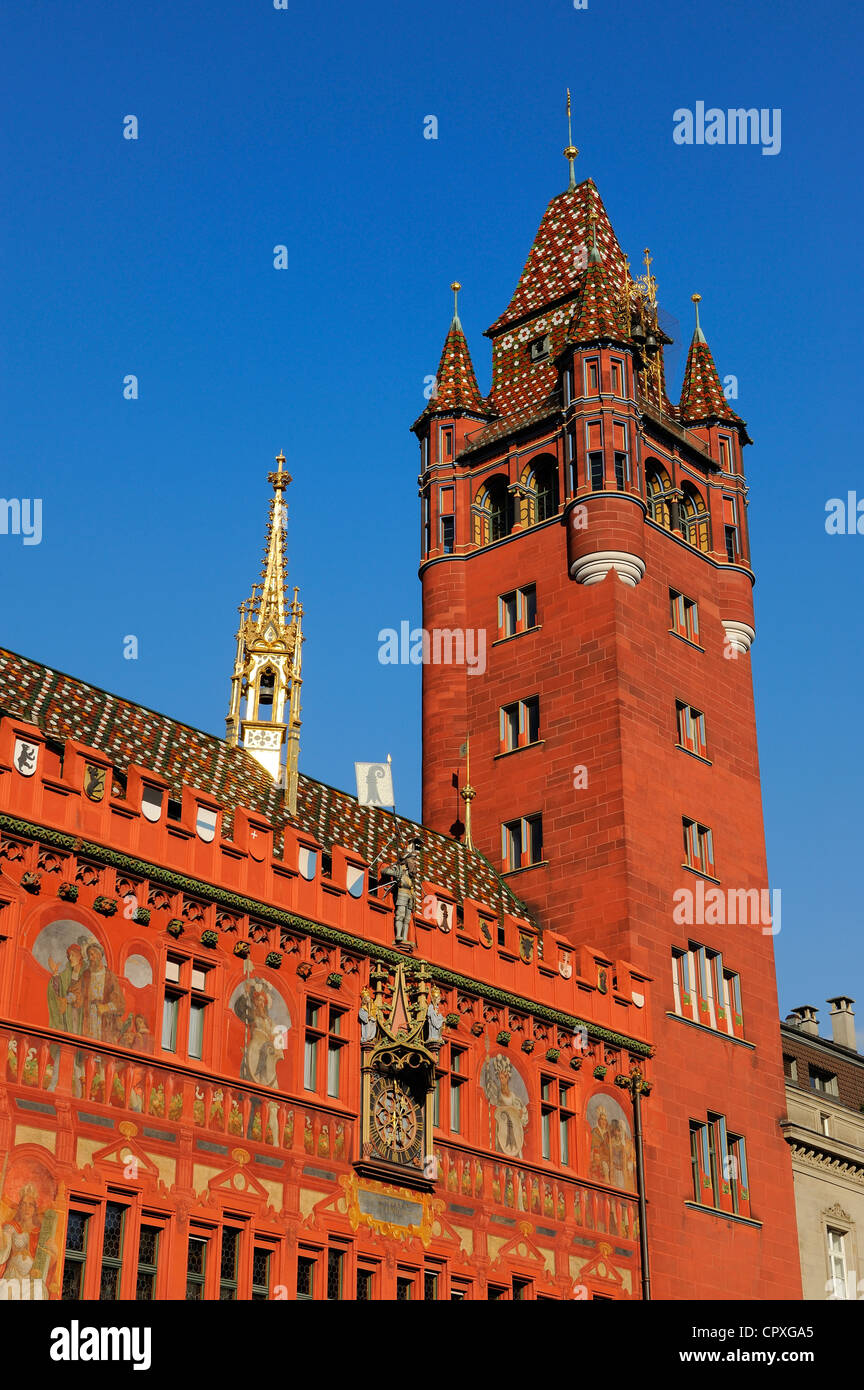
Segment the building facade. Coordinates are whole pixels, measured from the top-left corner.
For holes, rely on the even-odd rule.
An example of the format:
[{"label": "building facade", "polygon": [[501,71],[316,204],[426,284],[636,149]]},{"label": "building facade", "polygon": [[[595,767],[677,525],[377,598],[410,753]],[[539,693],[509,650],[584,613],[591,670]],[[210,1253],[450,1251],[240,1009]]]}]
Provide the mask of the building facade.
[{"label": "building facade", "polygon": [[864,1297],[864,1065],[864,1058],[857,1049],[852,998],[841,996],[829,1000],[832,1038],[819,1036],[818,1011],[810,1005],[794,1010],[780,1026],[786,1079],[787,1115],[782,1127],[792,1157],[804,1299],[813,1300],[856,1300]]},{"label": "building facade", "polygon": [[468,806],[473,840],[544,925],[552,925],[575,947],[590,940],[635,962],[655,980],[655,1100],[645,1109],[651,1262],[657,1297],[800,1298],[791,1174],[777,1118],[784,1110],[774,962],[749,649],[755,634],[743,451],[750,438],[726,398],[697,315],[678,404],[667,395],[656,283],[647,251],[644,275],[633,277],[593,181],[576,184],[571,161],[570,187],[549,203],[509,305],[486,332],[492,343],[492,391],[482,397],[458,314],[450,326],[430,404],[413,426],[421,448],[423,628],[462,630],[464,651],[475,654],[485,633],[485,663],[443,657],[423,667],[423,821],[443,833],[461,834]]},{"label": "building facade", "polygon": [[0,1272],[8,1297],[182,1299],[578,1299],[799,1297],[791,1171],[777,1117],[784,1110],[770,919],[758,916],[767,884],[748,648],[754,636],[741,421],[728,406],[697,318],[679,406],[667,398],[654,276],[632,277],[593,183],[574,183],[549,205],[510,306],[493,326],[492,392],[481,396],[457,313],[446,341],[433,398],[415,426],[422,453],[424,627],[432,647],[423,686],[423,825],[392,816],[374,795],[374,768],[359,799],[298,774],[303,608],[285,591],[285,458],[277,458],[262,580],[242,610],[224,741],[9,652],[0,652]]}]

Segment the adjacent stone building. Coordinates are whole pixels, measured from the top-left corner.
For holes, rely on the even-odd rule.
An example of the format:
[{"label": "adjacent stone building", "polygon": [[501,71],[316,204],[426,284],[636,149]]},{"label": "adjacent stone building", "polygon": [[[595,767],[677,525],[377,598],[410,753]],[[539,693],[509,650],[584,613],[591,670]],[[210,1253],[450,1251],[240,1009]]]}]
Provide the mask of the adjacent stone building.
[{"label": "adjacent stone building", "polygon": [[781,1025],[788,1111],[782,1127],[792,1156],[804,1298],[813,1300],[858,1298],[864,1296],[864,1057],[857,1049],[852,998],[841,996],[829,1000],[832,1038],[819,1036],[818,1009],[808,1005],[795,1009]]}]

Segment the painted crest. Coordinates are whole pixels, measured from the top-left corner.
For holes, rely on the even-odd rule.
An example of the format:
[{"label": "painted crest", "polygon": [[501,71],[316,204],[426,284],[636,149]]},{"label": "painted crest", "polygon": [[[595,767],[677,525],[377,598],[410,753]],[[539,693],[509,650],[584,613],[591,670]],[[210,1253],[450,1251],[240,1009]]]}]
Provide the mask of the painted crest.
[{"label": "painted crest", "polygon": [[570,952],[562,951],[558,966],[559,974],[565,979],[569,979],[572,975],[572,965]]},{"label": "painted crest", "polygon": [[196,833],[203,842],[208,843],[213,841],[215,834],[217,819],[217,811],[199,804],[196,819]]},{"label": "painted crest", "polygon": [[103,799],[105,791],[107,772],[106,768],[87,763],[85,767],[83,788],[86,796],[95,802],[99,802]]},{"label": "painted crest", "polygon": [[39,745],[17,736],[15,743],[13,760],[15,768],[22,776],[29,777],[33,776],[37,769]]},{"label": "painted crest", "polygon": [[142,792],[141,809],[145,818],[152,823],[158,822],[161,816],[164,798],[164,789],[151,785],[145,785]]}]

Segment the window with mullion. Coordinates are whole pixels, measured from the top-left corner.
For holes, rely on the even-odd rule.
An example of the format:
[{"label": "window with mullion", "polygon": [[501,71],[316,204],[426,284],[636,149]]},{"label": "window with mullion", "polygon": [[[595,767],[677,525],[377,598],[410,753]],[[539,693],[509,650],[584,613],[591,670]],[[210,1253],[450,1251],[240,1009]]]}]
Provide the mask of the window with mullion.
[{"label": "window with mullion", "polygon": [[105,1206],[103,1225],[99,1301],[117,1301],[120,1297],[124,1236],[128,1210],[126,1206],[109,1200]]},{"label": "window with mullion", "polygon": [[224,1225],[221,1234],[220,1257],[219,1301],[236,1301],[238,1297],[238,1269],[241,1241],[241,1231],[238,1227]]},{"label": "window with mullion", "polygon": [[82,1299],[91,1220],[94,1214],[92,1210],[70,1207],[67,1217],[67,1227],[61,1293],[61,1300],[78,1301]]},{"label": "window with mullion", "polygon": [[186,1301],[204,1301],[209,1241],[208,1237],[194,1231],[189,1235],[187,1251]]},{"label": "window with mullion", "polygon": [[163,1228],[155,1225],[142,1223],[139,1235],[135,1301],[154,1301],[156,1297],[156,1284],[158,1269],[159,1246]]},{"label": "window with mullion", "polygon": [[270,1297],[271,1277],[271,1270],[273,1251],[269,1246],[253,1245],[251,1301],[268,1301]]}]

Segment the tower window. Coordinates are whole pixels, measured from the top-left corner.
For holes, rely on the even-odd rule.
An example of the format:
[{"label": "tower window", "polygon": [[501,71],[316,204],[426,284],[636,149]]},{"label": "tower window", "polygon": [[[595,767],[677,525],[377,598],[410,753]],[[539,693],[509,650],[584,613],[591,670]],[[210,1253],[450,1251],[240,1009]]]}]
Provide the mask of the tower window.
[{"label": "tower window", "polygon": [[725,968],[721,952],[706,948],[697,942],[689,941],[686,949],[672,948],[672,964],[674,1011],[677,1015],[737,1037],[743,1037],[740,979],[737,973]]},{"label": "tower window", "polygon": [[588,457],[589,477],[591,489],[595,491],[603,490],[604,486],[604,474],[603,457],[602,452],[591,452]]},{"label": "tower window", "polygon": [[694,1200],[701,1205],[746,1216],[750,1215],[749,1191],[744,1138],[727,1132],[725,1117],[708,1112],[706,1122],[690,1121],[692,1171]]},{"label": "tower window", "polygon": [[733,472],[733,459],[731,441],[728,437],[720,436],[719,441],[719,447],[721,467],[724,472]]},{"label": "tower window", "polygon": [[454,431],[452,427],[443,427],[441,430],[441,457],[442,461],[452,461],[454,454]]},{"label": "tower window", "polygon": [[499,713],[500,723],[500,752],[509,752],[539,741],[540,733],[539,697],[534,696],[501,708]]},{"label": "tower window", "polygon": [[672,512],[674,497],[674,490],[668,472],[655,460],[646,462],[645,469],[646,487],[651,520],[667,530],[673,530],[673,517]]},{"label": "tower window", "polygon": [[681,701],[676,701],[676,710],[678,741],[680,747],[703,758],[707,758],[707,744],[705,730],[705,719],[704,714]]},{"label": "tower window", "polygon": [[536,492],[536,521],[542,521],[557,514],[559,504],[558,487],[558,470],[557,465],[554,461],[550,460],[534,465],[534,480]]},{"label": "tower window", "polygon": [[445,554],[453,554],[455,538],[455,517],[450,515],[440,517],[441,539],[442,548]]},{"label": "tower window", "polygon": [[677,635],[697,645],[699,644],[699,632],[697,604],[674,590],[670,590],[671,620],[671,630]]},{"label": "tower window", "polygon": [[614,359],[610,362],[611,383],[613,396],[624,397],[624,392],[623,386],[624,378],[624,367],[622,362]]},{"label": "tower window", "polygon": [[600,369],[598,360],[587,360],[585,363],[585,394],[589,396],[595,396],[599,395],[600,385]]},{"label": "tower window", "polygon": [[499,596],[498,635],[499,639],[513,636],[537,626],[537,609],[536,586],[531,585]]},{"label": "tower window", "polygon": [[500,474],[488,480],[479,492],[472,510],[474,521],[474,544],[485,545],[508,536],[512,529],[514,518],[513,497],[509,489],[507,479]]},{"label": "tower window", "polygon": [[682,818],[684,839],[685,865],[690,868],[709,877],[715,877],[715,869],[713,851],[713,837],[710,829],[688,818]]},{"label": "tower window", "polygon": [[682,488],[682,498],[680,507],[681,527],[684,537],[691,545],[704,552],[709,551],[709,522],[705,503],[700,493],[690,484],[685,482]]},{"label": "tower window", "polygon": [[542,862],[542,816],[537,814],[518,819],[502,825],[502,854],[504,865],[504,872],[510,872]]}]

